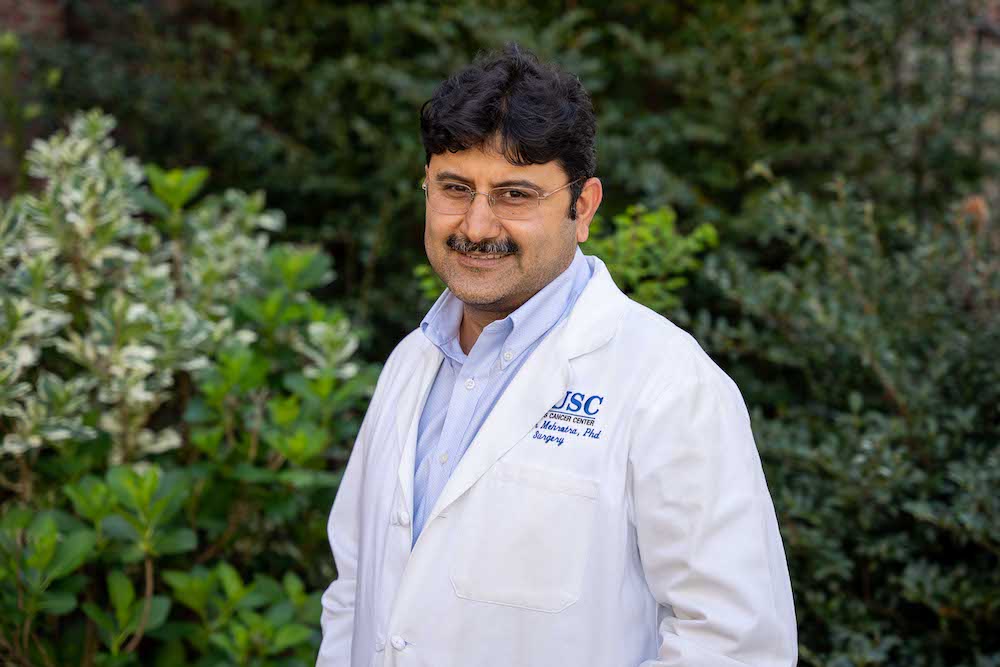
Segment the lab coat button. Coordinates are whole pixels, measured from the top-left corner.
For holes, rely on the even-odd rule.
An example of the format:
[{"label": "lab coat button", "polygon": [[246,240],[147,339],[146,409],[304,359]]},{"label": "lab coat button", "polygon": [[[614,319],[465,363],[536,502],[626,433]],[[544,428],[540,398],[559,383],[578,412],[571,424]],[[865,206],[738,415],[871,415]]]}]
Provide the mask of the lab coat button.
[{"label": "lab coat button", "polygon": [[405,526],[409,526],[410,517],[408,513],[404,510],[400,510],[397,514],[397,520],[400,525]]},{"label": "lab coat button", "polygon": [[385,640],[381,636],[376,639],[375,646],[376,651],[379,652],[383,651],[385,647]]},{"label": "lab coat button", "polygon": [[396,635],[391,638],[391,643],[394,649],[401,651],[405,648],[406,644],[405,640],[401,636]]},{"label": "lab coat button", "polygon": [[475,387],[475,383],[474,379],[470,378],[468,378],[465,383],[465,387],[469,390],[473,389]]}]

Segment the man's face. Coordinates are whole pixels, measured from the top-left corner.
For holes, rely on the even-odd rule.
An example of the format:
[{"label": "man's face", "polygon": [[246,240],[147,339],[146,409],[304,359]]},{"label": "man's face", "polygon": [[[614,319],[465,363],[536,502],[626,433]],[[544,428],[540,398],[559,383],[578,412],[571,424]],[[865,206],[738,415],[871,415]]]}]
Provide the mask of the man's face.
[{"label": "man's face", "polygon": [[[578,242],[586,241],[593,210],[588,201],[579,202],[577,220],[569,219],[570,187],[542,200],[529,220],[500,220],[490,208],[486,195],[476,195],[468,212],[464,214],[441,214],[426,207],[424,243],[429,261],[436,273],[461,301],[480,310],[501,313],[511,313],[564,270],[572,260]],[[428,186],[441,179],[465,184],[476,191],[485,192],[508,181],[530,181],[537,192],[546,193],[565,185],[569,179],[557,162],[525,166],[513,166],[500,154],[490,149],[469,149],[458,152],[433,155],[425,170]]]}]

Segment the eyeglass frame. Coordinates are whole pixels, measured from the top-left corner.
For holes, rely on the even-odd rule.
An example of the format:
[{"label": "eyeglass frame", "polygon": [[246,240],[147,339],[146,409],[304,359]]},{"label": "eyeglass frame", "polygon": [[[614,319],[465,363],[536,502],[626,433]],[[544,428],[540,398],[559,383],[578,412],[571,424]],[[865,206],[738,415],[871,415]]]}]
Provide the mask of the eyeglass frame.
[{"label": "eyeglass frame", "polygon": [[[499,186],[488,191],[484,192],[474,190],[465,183],[450,180],[441,182],[453,183],[467,187],[472,195],[469,199],[468,208],[461,213],[446,213],[430,208],[437,213],[444,215],[465,215],[471,208],[474,202],[476,195],[481,194],[486,195],[489,208],[499,219],[514,220],[522,220],[531,218],[514,219],[516,218],[507,218],[497,215],[493,207],[496,199],[491,193],[495,190],[502,189],[512,189],[529,190],[536,193],[538,202],[536,209],[540,209],[542,201],[554,194],[581,181],[586,180],[586,177],[581,177],[546,193],[542,193],[538,192],[533,188],[525,186]],[[421,185],[421,187],[425,193],[425,200],[429,207],[429,186],[426,178]]]}]

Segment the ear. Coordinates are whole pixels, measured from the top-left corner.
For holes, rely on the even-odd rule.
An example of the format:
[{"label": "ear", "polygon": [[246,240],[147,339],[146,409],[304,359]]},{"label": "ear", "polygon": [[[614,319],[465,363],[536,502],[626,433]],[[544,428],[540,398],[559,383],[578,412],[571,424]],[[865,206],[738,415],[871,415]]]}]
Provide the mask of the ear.
[{"label": "ear", "polygon": [[599,178],[591,177],[586,181],[576,204],[577,217],[575,221],[577,243],[586,242],[589,236],[589,228],[603,197],[603,187]]}]

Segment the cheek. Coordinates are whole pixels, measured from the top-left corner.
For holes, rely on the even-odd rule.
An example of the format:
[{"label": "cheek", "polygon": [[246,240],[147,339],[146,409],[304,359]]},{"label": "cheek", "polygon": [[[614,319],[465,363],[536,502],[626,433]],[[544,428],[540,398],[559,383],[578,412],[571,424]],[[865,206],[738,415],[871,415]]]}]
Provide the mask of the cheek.
[{"label": "cheek", "polygon": [[559,220],[543,226],[539,225],[518,230],[514,230],[511,235],[521,248],[524,254],[534,259],[541,257],[550,256],[554,253],[559,253],[566,245],[574,242],[576,234],[575,225]]},{"label": "cheek", "polygon": [[448,223],[430,216],[425,217],[425,226],[424,237],[425,243],[432,243],[441,244],[453,231],[454,226]]}]

